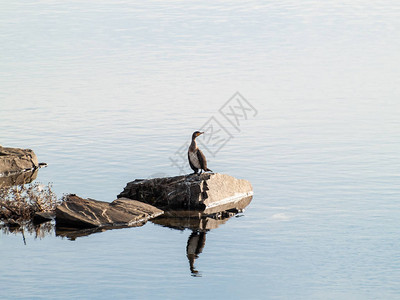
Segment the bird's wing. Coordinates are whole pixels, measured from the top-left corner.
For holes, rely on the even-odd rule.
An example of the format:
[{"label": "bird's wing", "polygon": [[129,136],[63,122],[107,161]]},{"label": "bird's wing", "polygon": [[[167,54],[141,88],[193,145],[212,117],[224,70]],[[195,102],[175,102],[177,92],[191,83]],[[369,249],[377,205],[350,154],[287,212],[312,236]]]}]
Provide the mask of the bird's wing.
[{"label": "bird's wing", "polygon": [[204,155],[200,149],[198,149],[197,154],[198,159],[201,167],[203,170],[207,170],[207,163],[205,155]]},{"label": "bird's wing", "polygon": [[189,164],[192,170],[196,172],[198,171],[198,167],[197,169],[192,163],[190,159],[190,155],[188,151],[188,158]]}]

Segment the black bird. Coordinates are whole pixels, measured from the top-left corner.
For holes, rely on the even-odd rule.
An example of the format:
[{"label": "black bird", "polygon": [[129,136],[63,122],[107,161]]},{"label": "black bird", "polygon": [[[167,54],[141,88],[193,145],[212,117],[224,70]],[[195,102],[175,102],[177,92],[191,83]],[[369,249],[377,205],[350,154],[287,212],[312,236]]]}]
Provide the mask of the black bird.
[{"label": "black bird", "polygon": [[192,135],[192,141],[189,147],[188,152],[188,158],[190,166],[193,169],[194,173],[192,174],[198,174],[198,170],[200,169],[200,175],[202,172],[202,170],[211,172],[213,171],[207,168],[207,163],[206,158],[202,152],[197,146],[197,144],[195,140],[198,136],[204,133],[204,132],[195,131]]}]

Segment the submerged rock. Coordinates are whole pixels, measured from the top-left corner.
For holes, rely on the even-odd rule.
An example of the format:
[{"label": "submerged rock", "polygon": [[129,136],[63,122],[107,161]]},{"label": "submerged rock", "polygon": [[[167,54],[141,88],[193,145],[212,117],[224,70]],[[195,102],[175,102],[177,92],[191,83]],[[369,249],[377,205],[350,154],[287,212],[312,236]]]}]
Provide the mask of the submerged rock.
[{"label": "submerged rock", "polygon": [[37,158],[33,150],[29,149],[25,149],[4,147],[0,146],[0,176],[7,176],[26,171],[33,170],[39,166]]},{"label": "submerged rock", "polygon": [[163,211],[152,206],[141,202],[123,198],[115,200],[111,203],[93,200],[91,199],[83,199],[75,195],[69,195],[66,200],[56,208],[56,226],[59,227],[86,228],[105,228],[110,229],[113,227],[127,227],[143,225],[148,219],[161,215]]},{"label": "submerged rock", "polygon": [[216,173],[204,173],[200,175],[190,175],[142,180],[137,180],[128,183],[124,190],[118,196],[118,198],[123,197],[140,201],[157,207],[164,210],[199,210],[205,213],[216,213],[234,208],[241,199],[248,198],[250,203],[253,192],[252,186],[249,181],[242,179],[237,179],[229,175]]}]

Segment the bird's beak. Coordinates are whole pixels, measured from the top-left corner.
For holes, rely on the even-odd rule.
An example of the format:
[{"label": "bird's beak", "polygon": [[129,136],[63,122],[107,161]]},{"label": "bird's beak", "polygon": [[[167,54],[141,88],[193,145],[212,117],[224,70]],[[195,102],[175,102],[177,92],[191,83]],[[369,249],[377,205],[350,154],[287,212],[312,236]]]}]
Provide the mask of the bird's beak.
[{"label": "bird's beak", "polygon": [[200,135],[204,133],[205,132],[201,132],[197,135]]}]

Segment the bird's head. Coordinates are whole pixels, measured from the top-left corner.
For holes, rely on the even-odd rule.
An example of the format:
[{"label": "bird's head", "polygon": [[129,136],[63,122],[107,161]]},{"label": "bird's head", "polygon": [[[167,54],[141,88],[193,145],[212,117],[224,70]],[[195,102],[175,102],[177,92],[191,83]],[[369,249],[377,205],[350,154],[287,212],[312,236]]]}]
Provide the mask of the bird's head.
[{"label": "bird's head", "polygon": [[197,137],[204,133],[205,132],[196,131],[192,134],[192,138],[193,140]]}]

